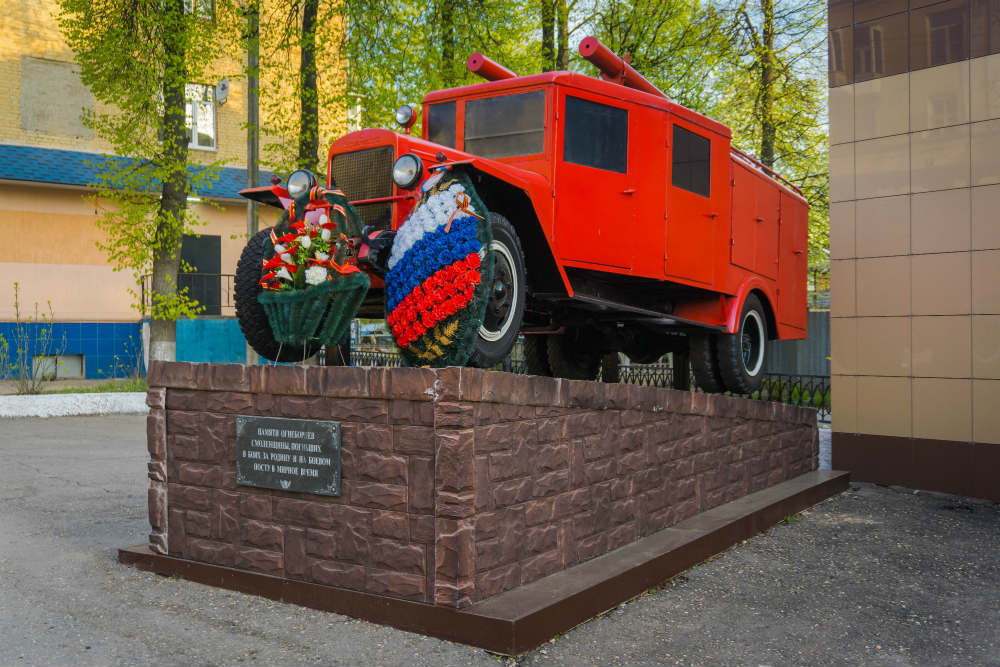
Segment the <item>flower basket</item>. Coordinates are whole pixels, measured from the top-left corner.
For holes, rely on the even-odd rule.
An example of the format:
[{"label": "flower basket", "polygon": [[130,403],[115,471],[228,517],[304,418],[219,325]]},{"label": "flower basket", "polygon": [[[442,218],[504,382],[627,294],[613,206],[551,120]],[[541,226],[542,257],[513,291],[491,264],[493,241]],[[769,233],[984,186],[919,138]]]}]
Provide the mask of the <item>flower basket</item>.
[{"label": "flower basket", "polygon": [[357,272],[345,275],[341,277],[327,282],[335,284],[335,288],[324,317],[320,324],[315,336],[321,344],[329,346],[335,345],[341,342],[348,331],[352,320],[360,307],[370,287],[370,280],[366,273]]},{"label": "flower basket", "polygon": [[275,291],[265,290],[258,294],[258,300],[264,309],[276,341],[286,344],[299,345],[315,338],[322,344],[334,344],[340,341],[368,291],[370,281],[365,273],[355,272],[302,289]]}]

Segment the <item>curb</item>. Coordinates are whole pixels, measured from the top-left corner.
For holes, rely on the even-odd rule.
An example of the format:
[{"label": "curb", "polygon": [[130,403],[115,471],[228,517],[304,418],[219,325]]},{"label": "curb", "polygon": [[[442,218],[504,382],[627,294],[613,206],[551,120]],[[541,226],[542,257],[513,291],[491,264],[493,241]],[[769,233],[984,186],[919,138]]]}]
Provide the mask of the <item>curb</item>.
[{"label": "curb", "polygon": [[128,414],[147,413],[146,392],[110,392],[105,393],[52,394],[30,395],[0,396],[0,418],[31,417],[51,417],[85,415]]}]

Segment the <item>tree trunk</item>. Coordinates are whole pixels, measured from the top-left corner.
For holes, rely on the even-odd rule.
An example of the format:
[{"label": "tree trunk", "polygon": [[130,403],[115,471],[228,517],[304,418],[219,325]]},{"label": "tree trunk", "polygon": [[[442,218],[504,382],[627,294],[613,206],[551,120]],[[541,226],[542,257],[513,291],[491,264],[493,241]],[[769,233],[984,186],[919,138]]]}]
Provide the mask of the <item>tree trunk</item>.
[{"label": "tree trunk", "polygon": [[555,23],[555,0],[541,0],[541,13],[542,35],[541,53],[542,57],[542,71],[552,71],[555,67],[554,31]]},{"label": "tree trunk", "polygon": [[455,6],[455,0],[441,0],[440,9],[441,53],[441,69],[444,87],[452,87],[458,83],[456,74],[455,24],[454,18]]},{"label": "tree trunk", "polygon": [[[156,240],[153,251],[152,302],[149,360],[173,361],[176,356],[176,320],[163,317],[156,307],[158,300],[170,300],[176,296],[181,244],[186,208],[187,186],[187,142],[185,116],[185,88],[186,78],[184,37],[179,29],[164,38],[164,70],[162,87],[164,103],[162,157],[164,173],[160,203],[156,215]],[[175,25],[182,25],[185,0],[171,0],[164,4],[164,12],[173,17]]]},{"label": "tree trunk", "polygon": [[319,123],[316,54],[316,28],[319,0],[304,0],[303,7],[300,76],[300,125],[298,167],[317,171],[319,140],[318,127]]},{"label": "tree trunk", "polygon": [[761,9],[763,17],[762,44],[762,51],[760,55],[761,89],[761,162],[768,167],[773,167],[775,160],[775,143],[776,131],[774,123],[773,112],[775,79],[774,72],[774,0],[761,0]]},{"label": "tree trunk", "polygon": [[569,64],[568,25],[568,13],[566,0],[556,0],[556,11],[558,48],[556,60],[556,69],[561,70],[568,70]]}]

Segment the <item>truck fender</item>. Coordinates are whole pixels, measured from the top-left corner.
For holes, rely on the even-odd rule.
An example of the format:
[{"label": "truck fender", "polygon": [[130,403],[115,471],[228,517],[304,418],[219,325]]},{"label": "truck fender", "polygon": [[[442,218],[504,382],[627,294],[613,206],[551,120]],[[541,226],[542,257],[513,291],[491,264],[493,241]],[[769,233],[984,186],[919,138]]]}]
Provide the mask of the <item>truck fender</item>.
[{"label": "truck fender", "polygon": [[755,291],[759,293],[762,304],[767,312],[766,313],[769,338],[777,338],[777,327],[774,309],[775,297],[772,285],[767,281],[758,276],[749,276],[743,280],[734,296],[725,298],[727,311],[725,317],[726,331],[731,334],[737,332],[739,324],[739,317],[748,294]]},{"label": "truck fender", "polygon": [[505,216],[515,226],[523,246],[532,290],[538,292],[564,292],[569,296],[573,296],[573,290],[565,272],[552,253],[552,203],[551,190],[545,180],[539,175],[486,160],[474,160],[467,166],[481,197],[490,209]]}]

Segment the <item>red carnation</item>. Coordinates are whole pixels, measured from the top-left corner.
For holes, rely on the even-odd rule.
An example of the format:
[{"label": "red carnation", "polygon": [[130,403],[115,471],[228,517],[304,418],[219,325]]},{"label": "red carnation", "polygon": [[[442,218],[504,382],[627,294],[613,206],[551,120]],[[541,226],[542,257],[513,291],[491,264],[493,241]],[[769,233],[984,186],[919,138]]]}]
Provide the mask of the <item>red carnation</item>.
[{"label": "red carnation", "polygon": [[470,253],[466,260],[471,268],[478,268],[481,263],[478,253]]},{"label": "red carnation", "polygon": [[478,284],[481,280],[481,275],[477,270],[472,270],[467,274],[468,278],[473,285]]}]

